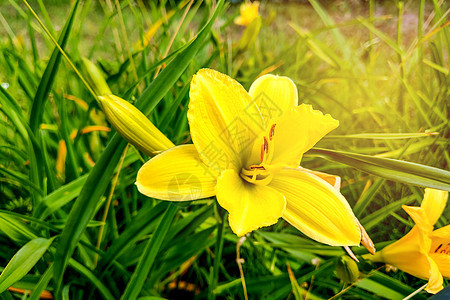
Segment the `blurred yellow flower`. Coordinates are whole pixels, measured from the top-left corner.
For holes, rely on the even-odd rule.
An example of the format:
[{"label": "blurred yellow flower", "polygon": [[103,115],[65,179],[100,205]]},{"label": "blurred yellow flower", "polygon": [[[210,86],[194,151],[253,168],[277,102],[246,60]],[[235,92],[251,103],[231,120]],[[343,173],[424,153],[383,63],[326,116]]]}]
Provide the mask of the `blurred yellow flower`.
[{"label": "blurred yellow flower", "polygon": [[444,191],[426,188],[424,198],[420,207],[403,206],[403,208],[411,217],[415,221],[415,226],[404,237],[382,249],[373,256],[366,257],[375,262],[384,262],[394,266],[409,274],[420,278],[429,280],[426,289],[429,293],[436,293],[443,288],[443,276],[450,278],[450,225],[434,230],[433,226],[437,221],[445,208],[448,197],[448,192]]},{"label": "blurred yellow flower", "polygon": [[245,2],[241,4],[240,9],[240,16],[236,17],[234,21],[235,24],[243,26],[248,26],[254,19],[258,17],[259,13],[258,15],[259,2],[257,1],[253,2]]},{"label": "blurred yellow flower", "polygon": [[151,197],[174,201],[194,200],[216,195],[218,203],[229,212],[229,223],[234,233],[241,236],[260,227],[274,224],[281,217],[310,237],[320,242],[336,246],[359,245],[361,240],[373,251],[370,240],[354,215],[348,203],[339,191],[339,177],[309,170],[299,167],[301,156],[330,131],[338,127],[338,121],[304,104],[297,106],[298,100],[297,88],[290,78],[271,75],[262,76],[254,82],[248,92],[235,80],[214,70],[202,69],[192,78],[188,117],[193,145],[184,145],[171,148],[147,162],[138,172],[136,184],[140,192]]}]

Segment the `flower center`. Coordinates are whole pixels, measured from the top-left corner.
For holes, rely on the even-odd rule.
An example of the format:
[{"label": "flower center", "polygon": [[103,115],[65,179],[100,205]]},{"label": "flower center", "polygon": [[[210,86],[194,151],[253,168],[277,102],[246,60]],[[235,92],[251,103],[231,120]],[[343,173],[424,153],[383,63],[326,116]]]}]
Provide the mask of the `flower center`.
[{"label": "flower center", "polygon": [[273,175],[268,169],[273,157],[274,151],[274,147],[273,136],[274,138],[276,124],[273,124],[270,128],[267,135],[263,136],[262,145],[261,143],[260,162],[262,162],[258,165],[251,165],[247,168],[242,168],[240,175],[243,179],[250,183],[261,185],[267,185],[273,179]]}]

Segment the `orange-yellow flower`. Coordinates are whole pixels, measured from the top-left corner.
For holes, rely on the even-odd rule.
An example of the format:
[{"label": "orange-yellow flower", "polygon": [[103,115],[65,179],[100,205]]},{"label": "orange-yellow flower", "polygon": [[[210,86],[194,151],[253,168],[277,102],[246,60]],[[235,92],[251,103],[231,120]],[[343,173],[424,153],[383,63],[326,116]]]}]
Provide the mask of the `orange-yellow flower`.
[{"label": "orange-yellow flower", "polygon": [[248,26],[253,20],[257,18],[259,14],[258,13],[259,3],[260,2],[257,1],[253,2],[246,2],[241,4],[240,9],[240,16],[236,17],[234,21],[235,24],[243,26]]},{"label": "orange-yellow flower", "polygon": [[193,145],[176,146],[151,159],[139,170],[136,183],[140,192],[148,196],[164,200],[179,201],[199,199],[216,195],[219,204],[229,212],[229,223],[234,233],[241,236],[260,227],[274,224],[281,217],[310,237],[320,242],[332,245],[359,245],[363,236],[363,244],[370,245],[370,240],[354,215],[347,201],[339,192],[339,177],[312,171],[299,167],[301,156],[326,134],[338,126],[338,121],[304,104],[297,106],[298,98],[296,85],[289,78],[270,75],[263,76],[254,82],[248,92],[235,80],[214,70],[202,69],[192,78],[188,117]]},{"label": "orange-yellow flower", "polygon": [[415,226],[402,238],[379,251],[374,256],[366,257],[375,262],[384,262],[394,266],[405,272],[417,277],[424,279],[428,279],[426,290],[431,293],[436,293],[443,288],[443,276],[450,278],[450,225],[434,230],[433,226],[437,221],[445,208],[448,197],[448,192],[432,189],[425,189],[425,193],[424,198],[420,207],[403,206],[403,208],[411,217],[415,221]]}]

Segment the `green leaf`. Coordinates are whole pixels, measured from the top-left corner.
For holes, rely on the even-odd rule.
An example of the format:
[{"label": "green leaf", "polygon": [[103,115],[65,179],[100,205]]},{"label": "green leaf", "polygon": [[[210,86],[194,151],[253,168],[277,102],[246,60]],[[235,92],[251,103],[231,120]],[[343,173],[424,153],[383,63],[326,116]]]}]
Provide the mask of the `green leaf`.
[{"label": "green leaf", "polygon": [[360,134],[338,135],[328,135],[323,139],[344,139],[342,138],[351,139],[379,139],[384,140],[391,139],[395,140],[396,139],[406,139],[426,137],[437,135],[440,134],[437,132],[426,132],[422,133],[388,133],[390,134],[384,133],[366,133]]},{"label": "green leaf", "polygon": [[292,292],[294,296],[295,300],[300,300],[304,298],[304,289],[302,289],[299,285],[291,268],[289,264],[287,266],[288,270],[289,278],[291,282],[292,288]]},{"label": "green leaf", "polygon": [[69,259],[69,265],[74,269],[87,278],[100,292],[104,297],[105,299],[112,300],[117,299],[111,293],[107,287],[87,268],[78,262],[73,259]]},{"label": "green leaf", "polygon": [[[69,258],[75,249],[94,212],[100,198],[105,191],[108,185],[121,156],[122,151],[125,149],[126,143],[117,133],[111,139],[100,158],[96,163],[84,185],[79,197],[72,208],[68,217],[66,225],[62,232],[55,257],[54,265],[54,272],[56,295],[59,295],[64,272]],[[189,65],[192,59],[199,50],[206,40],[208,36],[213,23],[223,6],[223,0],[218,3],[215,13],[193,41],[175,58],[168,64],[146,89],[136,103],[136,106],[140,109],[147,115],[151,112],[178,79]]]},{"label": "green leaf", "polygon": [[27,274],[41,258],[47,250],[51,244],[54,238],[49,239],[41,238],[37,238],[32,240],[26,244],[15,254],[6,267],[0,276],[0,294],[4,291]]},{"label": "green leaf", "polygon": [[415,196],[411,195],[403,198],[387,205],[381,208],[360,220],[361,223],[367,231],[370,231],[373,227],[377,225],[388,216],[392,213],[400,209],[404,205],[409,204],[415,200]]},{"label": "green leaf", "polygon": [[34,216],[41,219],[45,219],[49,215],[56,211],[78,196],[88,176],[84,175],[61,187],[50,194],[43,198],[43,200],[34,211]]},{"label": "green leaf", "polygon": [[246,28],[237,46],[239,51],[243,51],[254,43],[259,33],[262,23],[261,17],[257,16]]},{"label": "green leaf", "polygon": [[[43,75],[34,98],[33,104],[30,117],[30,127],[32,131],[36,133],[42,120],[44,111],[45,101],[47,99],[54,82],[58,69],[61,59],[62,55],[57,47],[55,47]],[[62,30],[59,38],[58,43],[63,50],[68,40],[79,3],[79,1],[76,1],[72,10]]]},{"label": "green leaf", "polygon": [[352,153],[327,149],[315,148],[308,151],[309,155],[322,157],[329,160],[342,163],[368,173],[373,174],[391,180],[408,184],[450,191],[450,172],[445,170],[410,162],[399,160]]},{"label": "green leaf", "polygon": [[19,220],[15,217],[2,212],[0,212],[0,233],[2,233],[12,240],[19,244],[24,244],[30,240],[37,238],[36,233],[31,229],[29,225]]},{"label": "green leaf", "polygon": [[[166,251],[161,246],[161,253],[164,253],[162,259],[159,260],[164,262],[159,265],[160,266],[154,268],[149,276],[147,283],[151,286],[158,283],[164,278],[164,281],[168,282],[167,274],[174,270],[179,270],[183,263],[184,263],[194,256],[198,255],[208,247],[210,247],[216,242],[215,236],[211,234],[216,230],[216,226],[212,226],[206,229],[179,240],[171,248]],[[167,234],[166,239],[169,238]],[[195,243],[191,242],[195,240]]]},{"label": "green leaf", "polygon": [[129,250],[129,248],[135,244],[137,240],[142,239],[144,235],[152,233],[160,217],[168,207],[169,202],[161,202],[153,207],[148,207],[148,209],[141,209],[122,233],[119,238],[115,239],[100,260],[99,265],[106,272],[109,266],[109,265],[125,251]]},{"label": "green leaf", "polygon": [[162,243],[169,229],[173,219],[176,213],[178,208],[175,204],[171,203],[165,213],[157,229],[147,244],[139,262],[121,298],[122,299],[136,299],[139,294],[152,267],[158,253],[160,249]]},{"label": "green leaf", "polygon": [[369,277],[365,278],[357,283],[356,282],[356,286],[374,293],[378,295],[388,299],[402,299],[406,296],[414,291],[414,289],[406,285],[401,282],[386,275],[380,272],[375,272]]},{"label": "green leaf", "polygon": [[19,107],[16,102],[2,86],[0,86],[0,108],[5,114],[13,124],[18,131],[22,138],[23,138],[25,142],[28,138],[27,129],[26,130],[27,124],[25,120]]},{"label": "green leaf", "polygon": [[41,277],[39,281],[35,286],[31,293],[30,298],[29,300],[39,300],[42,293],[46,288],[52,277],[53,273],[53,264],[51,264],[44,273]]},{"label": "green leaf", "polygon": [[42,191],[37,185],[30,181],[27,177],[20,173],[9,169],[4,167],[5,166],[0,165],[0,174],[4,174],[8,175],[12,178],[13,178],[19,182],[24,186],[32,189],[42,195]]}]

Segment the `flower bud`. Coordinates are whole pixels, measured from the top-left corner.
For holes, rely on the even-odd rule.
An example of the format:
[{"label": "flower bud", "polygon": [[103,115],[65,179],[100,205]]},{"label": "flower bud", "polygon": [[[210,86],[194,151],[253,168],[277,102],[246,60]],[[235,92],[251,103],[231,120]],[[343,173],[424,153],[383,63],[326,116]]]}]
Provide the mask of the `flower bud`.
[{"label": "flower bud", "polygon": [[82,65],[83,73],[90,86],[92,87],[97,96],[108,94],[112,94],[112,93],[101,72],[97,67],[96,65],[86,58],[82,57]]},{"label": "flower bud", "polygon": [[338,260],[336,264],[336,271],[338,278],[339,278],[345,283],[352,283],[356,281],[359,277],[359,271],[357,263],[349,257],[347,256],[341,256]]},{"label": "flower bud", "polygon": [[130,143],[143,152],[148,155],[153,156],[160,152],[175,146],[162,132],[153,125],[143,113],[132,104],[117,96],[108,94],[109,95],[99,96],[99,102],[106,117],[120,135]]}]

